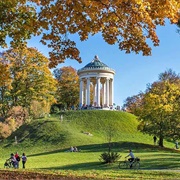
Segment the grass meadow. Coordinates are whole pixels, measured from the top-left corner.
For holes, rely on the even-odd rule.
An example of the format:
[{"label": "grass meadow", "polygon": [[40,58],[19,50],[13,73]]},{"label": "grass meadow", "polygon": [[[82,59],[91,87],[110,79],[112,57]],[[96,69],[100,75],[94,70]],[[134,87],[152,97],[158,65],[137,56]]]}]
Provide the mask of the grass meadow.
[{"label": "grass meadow", "polygon": [[[9,137],[0,143],[0,168],[0,178],[2,173],[4,170],[3,165],[5,161],[10,155],[10,153],[18,151],[19,155],[25,152],[28,158],[25,171],[22,169],[22,165],[20,161],[20,168],[16,170],[12,169],[8,169],[9,172],[24,173],[32,173],[49,174],[48,178],[51,179],[51,176],[55,174],[61,176],[83,179],[174,179],[180,179],[180,151],[174,149],[174,144],[170,141],[164,141],[164,148],[161,148],[156,145],[153,145],[153,138],[150,136],[137,131],[138,122],[135,116],[126,112],[108,111],[85,111],[71,111],[63,112],[41,119],[34,120],[31,122],[22,126]],[[118,169],[118,162],[111,164],[104,164],[99,160],[100,154],[108,150],[108,137],[109,127],[111,127],[114,132],[112,142],[112,150],[119,153],[122,157],[118,160],[122,162],[128,153],[128,149],[132,149],[136,157],[140,157],[140,169]],[[70,146],[75,146],[82,150],[79,152],[69,152]],[[14,141],[15,135],[18,140],[17,145]],[[60,121],[60,115],[63,115],[63,122]],[[89,132],[92,136],[87,135],[86,132]]]}]

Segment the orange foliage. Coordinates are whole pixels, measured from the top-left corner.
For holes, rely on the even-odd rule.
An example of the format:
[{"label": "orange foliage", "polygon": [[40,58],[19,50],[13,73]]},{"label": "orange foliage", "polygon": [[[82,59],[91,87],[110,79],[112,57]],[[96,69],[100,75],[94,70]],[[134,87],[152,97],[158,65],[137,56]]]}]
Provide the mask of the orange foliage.
[{"label": "orange foliage", "polygon": [[0,122],[0,139],[3,139],[8,137],[12,132],[8,124],[7,124]]},{"label": "orange foliage", "polygon": [[76,70],[70,66],[68,67],[63,67],[59,69],[55,69],[54,72],[55,78],[57,79],[58,83],[57,94],[56,99],[57,97],[57,103],[62,104],[67,106],[67,108],[71,108],[71,106],[77,106],[79,101],[79,77]]},{"label": "orange foliage", "polygon": [[29,117],[28,111],[24,108],[20,106],[15,106],[17,107],[13,107],[8,113],[8,117],[5,121],[5,123],[9,124],[12,128],[13,129],[15,129],[19,127],[26,122],[26,121]]},{"label": "orange foliage", "polygon": [[8,0],[4,1],[1,1],[0,6],[0,18],[3,26],[1,26],[0,43],[1,48],[6,46],[6,37],[8,36],[12,38],[11,45],[16,46],[31,38],[31,35],[42,35],[41,42],[51,48],[51,52],[49,52],[50,62],[49,66],[53,67],[60,63],[64,62],[65,58],[75,59],[79,62],[81,62],[80,53],[75,43],[68,34],[78,34],[81,41],[87,40],[90,36],[100,32],[105,41],[109,44],[118,44],[119,48],[127,53],[133,51],[137,53],[142,51],[143,55],[151,55],[151,48],[147,43],[147,39],[151,40],[154,46],[159,46],[159,40],[156,33],[156,25],[165,25],[165,18],[169,19],[172,24],[178,23],[180,4],[179,0],[98,0],[57,0],[59,1],[51,0],[12,0],[14,1]]}]

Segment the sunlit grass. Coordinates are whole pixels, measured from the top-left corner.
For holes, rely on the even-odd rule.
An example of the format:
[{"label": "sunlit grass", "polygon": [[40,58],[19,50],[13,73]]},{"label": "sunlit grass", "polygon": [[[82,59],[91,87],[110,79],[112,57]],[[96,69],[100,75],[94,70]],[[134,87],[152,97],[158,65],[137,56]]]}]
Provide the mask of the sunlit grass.
[{"label": "sunlit grass", "polygon": [[[28,160],[26,166],[26,171],[31,171],[47,173],[51,173],[78,176],[82,177],[108,179],[106,178],[117,179],[122,178],[129,179],[178,179],[180,175],[180,152],[173,149],[173,143],[171,142],[165,141],[165,148],[161,148],[153,145],[153,140],[151,136],[143,134],[137,131],[138,122],[135,116],[124,112],[102,111],[71,111],[63,113],[63,122],[60,122],[59,115],[54,115],[47,119],[34,120],[33,122],[20,128],[5,141],[1,142],[0,167],[3,167],[4,161],[9,157],[10,153],[18,151],[21,155],[23,151],[27,154]],[[112,164],[102,164],[99,160],[100,154],[108,150],[107,141],[103,129],[103,122],[106,120],[117,123],[118,134],[113,139],[113,143],[112,150],[118,152],[121,156],[121,162],[127,154],[129,149],[132,149],[135,155],[141,159],[141,166],[140,170],[128,169],[126,170],[118,169],[118,163]],[[66,152],[72,146],[77,146],[82,152]],[[14,144],[14,136],[23,140],[17,144]],[[83,131],[92,133],[93,136],[89,136],[83,133]],[[20,163],[20,172],[22,167]]]}]

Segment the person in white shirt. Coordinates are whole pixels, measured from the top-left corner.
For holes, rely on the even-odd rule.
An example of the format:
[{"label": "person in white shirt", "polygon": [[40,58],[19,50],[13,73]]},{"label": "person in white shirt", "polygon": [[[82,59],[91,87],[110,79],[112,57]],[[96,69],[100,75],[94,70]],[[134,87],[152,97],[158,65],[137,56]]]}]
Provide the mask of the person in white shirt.
[{"label": "person in white shirt", "polygon": [[133,160],[134,162],[135,157],[132,151],[133,150],[129,150],[129,153],[126,157],[126,158],[129,157],[131,158],[128,158],[128,160],[130,163],[130,168],[132,168]]},{"label": "person in white shirt", "polygon": [[26,165],[27,158],[24,152],[22,155],[22,163],[24,169],[25,167],[25,163]]}]

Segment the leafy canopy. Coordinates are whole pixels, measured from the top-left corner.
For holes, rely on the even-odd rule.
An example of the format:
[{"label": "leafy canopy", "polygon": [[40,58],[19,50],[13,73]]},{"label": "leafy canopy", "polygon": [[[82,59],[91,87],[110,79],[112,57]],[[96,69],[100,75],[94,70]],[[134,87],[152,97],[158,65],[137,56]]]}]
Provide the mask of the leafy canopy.
[{"label": "leafy canopy", "polygon": [[154,46],[160,45],[156,32],[156,25],[165,25],[165,18],[169,19],[171,23],[177,23],[178,21],[180,5],[179,0],[132,0],[40,0],[7,0],[0,2],[0,47],[7,47],[7,37],[10,37],[11,45],[17,46],[20,43],[24,42],[34,36],[40,35],[42,43],[50,48],[49,54],[51,63],[48,66],[53,67],[62,62],[67,58],[74,59],[81,63],[80,53],[74,42],[68,34],[78,34],[81,41],[87,40],[92,35],[99,33],[101,33],[104,40],[109,44],[118,44],[120,50],[125,50],[127,54],[133,51],[137,53],[142,51],[143,55],[151,55],[151,48],[147,43],[147,39],[151,40]]},{"label": "leafy canopy", "polygon": [[164,73],[160,74],[159,79],[159,81],[155,82],[151,85],[149,86],[142,99],[142,101],[139,110],[139,117],[140,121],[139,130],[140,130],[151,135],[155,135],[159,137],[159,145],[163,147],[163,140],[164,138],[169,139],[167,138],[174,139],[179,139],[180,135],[180,113],[179,115],[180,107],[180,76],[176,75],[173,71],[167,71]]},{"label": "leafy canopy", "polygon": [[57,90],[56,94],[57,104],[60,104],[69,109],[73,107],[71,106],[78,106],[79,100],[79,77],[76,70],[70,66],[66,66],[59,69],[55,69],[54,71],[54,75],[57,81]]},{"label": "leafy canopy", "polygon": [[52,75],[51,71],[48,67],[48,63],[49,63],[48,59],[35,49],[31,48],[21,47],[21,49],[16,48],[7,50],[1,54],[0,59],[0,71],[2,72],[0,76],[0,114],[6,114],[6,111],[15,106],[19,106],[26,107],[29,109],[32,104],[32,101],[46,102],[47,107],[47,103],[51,104],[55,102],[55,98],[54,97],[56,89],[56,82]]}]

